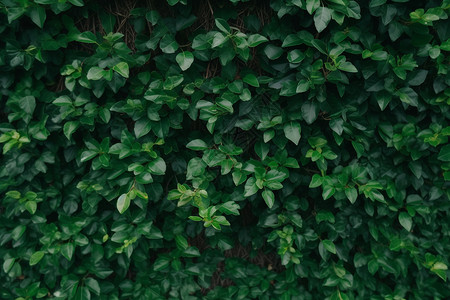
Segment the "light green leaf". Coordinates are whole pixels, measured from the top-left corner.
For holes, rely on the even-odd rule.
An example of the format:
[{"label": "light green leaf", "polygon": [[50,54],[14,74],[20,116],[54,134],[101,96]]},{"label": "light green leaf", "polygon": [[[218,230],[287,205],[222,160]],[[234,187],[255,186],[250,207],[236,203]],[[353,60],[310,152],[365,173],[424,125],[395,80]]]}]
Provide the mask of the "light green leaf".
[{"label": "light green leaf", "polygon": [[134,132],[136,137],[136,138],[140,138],[146,135],[150,132],[151,128],[151,122],[149,119],[145,118],[142,118],[135,122]]},{"label": "light green leaf", "polygon": [[99,67],[95,66],[90,68],[87,74],[87,79],[90,80],[98,80],[102,79],[105,75],[106,74],[105,70]]},{"label": "light green leaf", "polygon": [[398,217],[400,223],[407,231],[411,231],[412,225],[412,219],[410,215],[406,212],[400,212],[399,216]]},{"label": "light green leaf", "polygon": [[231,33],[231,31],[230,27],[227,22],[223,19],[219,18],[216,18],[215,21],[215,23],[217,27],[220,30],[225,33]]},{"label": "light green leaf", "polygon": [[179,46],[175,39],[174,38],[171,34],[167,34],[161,39],[160,44],[160,49],[166,54],[170,54],[174,53],[178,50]]},{"label": "light green leaf", "polygon": [[348,199],[352,204],[355,203],[356,200],[358,195],[357,191],[354,187],[350,187],[345,189],[345,194]]},{"label": "light green leaf", "polygon": [[299,81],[296,89],[296,93],[303,93],[309,90],[310,86],[309,82],[305,80],[304,81],[303,79]]},{"label": "light green leaf", "polygon": [[268,207],[271,208],[273,207],[275,200],[274,193],[270,190],[265,190],[262,192],[262,196]]},{"label": "light green leaf", "polygon": [[33,213],[34,215],[37,209],[37,202],[35,201],[27,201],[25,204],[25,208],[29,213],[33,215]]},{"label": "light green leaf", "polygon": [[164,160],[160,157],[157,158],[148,164],[148,167],[152,173],[152,174],[159,175],[164,175],[166,171],[166,164]]},{"label": "light green leaf", "polygon": [[286,138],[293,142],[297,146],[299,142],[301,137],[301,128],[300,123],[291,121],[291,122],[285,124],[283,129],[285,134]]},{"label": "light green leaf", "polygon": [[309,14],[312,15],[320,6],[320,0],[306,0],[306,8]]},{"label": "light green leaf", "polygon": [[312,177],[311,181],[309,185],[309,188],[315,188],[321,186],[323,182],[323,177],[322,177],[318,174],[314,174]]},{"label": "light green leaf", "polygon": [[91,150],[87,150],[82,152],[80,159],[81,162],[85,162],[95,157],[98,153],[97,151]]},{"label": "light green leaf", "polygon": [[205,150],[209,148],[208,146],[203,140],[199,139],[194,139],[196,140],[193,140],[186,145],[187,148],[193,150],[198,151]]},{"label": "light green leaf", "polygon": [[311,124],[316,120],[319,112],[319,104],[318,106],[317,102],[309,101],[305,101],[302,105],[301,110],[303,119],[307,122],[305,123]]},{"label": "light green leaf", "polygon": [[306,57],[304,53],[298,49],[296,49],[294,50],[289,52],[287,58],[290,63],[300,63]]},{"label": "light green leaf", "polygon": [[259,34],[253,34],[248,37],[248,46],[251,47],[255,47],[262,43],[267,42],[268,40],[267,38]]},{"label": "light green leaf", "polygon": [[192,53],[188,51],[185,51],[180,53],[176,56],[176,60],[178,64],[182,71],[185,71],[190,68],[194,61],[194,57]]},{"label": "light green leaf", "polygon": [[[256,185],[256,180],[254,177],[250,177],[247,181],[244,188],[245,194],[244,192],[244,197],[249,197],[255,194],[259,189]],[[234,176],[234,173],[233,174]]]},{"label": "light green leaf", "polygon": [[326,7],[318,7],[316,11],[314,17],[314,23],[316,28],[318,32],[322,32],[327,26],[331,20],[331,16],[332,10]]},{"label": "light green leaf", "polygon": [[238,215],[240,214],[239,211],[240,207],[239,204],[238,204],[233,201],[228,201],[228,202],[221,204],[219,208],[220,211],[226,214]]},{"label": "light green leaf", "polygon": [[323,199],[326,200],[333,196],[336,191],[336,190],[333,186],[329,185],[325,186],[323,186],[323,190],[322,195]]},{"label": "light green leaf", "polygon": [[338,69],[346,72],[357,73],[358,71],[357,69],[351,62],[345,61],[346,62],[342,62],[338,67]]},{"label": "light green leaf", "polygon": [[44,251],[35,251],[31,256],[29,261],[29,265],[32,266],[38,264],[40,260],[44,257]]},{"label": "light green leaf", "polygon": [[123,194],[118,198],[117,202],[117,206],[116,204],[118,210],[120,214],[123,214],[129,207],[131,202],[131,198],[127,195],[129,194]]},{"label": "light green leaf", "polygon": [[15,258],[9,258],[5,259],[5,260],[3,264],[3,270],[5,273],[9,273],[9,272],[12,268],[14,264],[15,260]]},{"label": "light green leaf", "polygon": [[74,253],[75,248],[75,244],[72,242],[67,242],[61,246],[61,254],[69,261],[71,261]]},{"label": "light green leaf", "polygon": [[112,68],[112,69],[122,76],[122,77],[127,78],[129,77],[129,65],[125,62],[121,62],[117,64]]},{"label": "light green leaf", "polygon": [[70,140],[71,138],[71,136],[76,130],[79,126],[81,124],[77,121],[69,121],[64,124],[63,131],[65,136]]},{"label": "light green leaf", "polygon": [[211,45],[211,48],[216,48],[220,46],[221,46],[227,42],[229,38],[227,36],[220,32],[217,32],[214,36],[213,41]]},{"label": "light green leaf", "polygon": [[322,243],[325,249],[331,253],[336,254],[336,249],[335,245],[331,240],[325,239],[326,240],[322,240]]}]

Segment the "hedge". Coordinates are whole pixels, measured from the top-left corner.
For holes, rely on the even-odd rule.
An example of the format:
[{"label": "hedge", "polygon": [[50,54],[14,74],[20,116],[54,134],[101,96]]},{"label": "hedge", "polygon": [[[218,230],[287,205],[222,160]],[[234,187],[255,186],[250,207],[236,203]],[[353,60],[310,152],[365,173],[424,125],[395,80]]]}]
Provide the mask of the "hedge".
[{"label": "hedge", "polygon": [[0,299],[372,299],[450,299],[448,282],[450,257],[450,147],[448,143],[450,110],[450,0],[367,0],[228,0],[107,1],[79,0],[0,0],[0,216]]}]

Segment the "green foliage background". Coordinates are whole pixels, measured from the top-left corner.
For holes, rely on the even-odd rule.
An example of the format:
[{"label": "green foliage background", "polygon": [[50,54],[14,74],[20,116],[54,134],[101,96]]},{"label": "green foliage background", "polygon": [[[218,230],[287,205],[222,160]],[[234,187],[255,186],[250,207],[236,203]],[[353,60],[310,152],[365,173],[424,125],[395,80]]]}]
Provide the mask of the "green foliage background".
[{"label": "green foliage background", "polygon": [[360,1],[341,0],[203,1],[173,0],[162,1],[0,0],[0,167],[0,299],[11,299],[450,299],[450,289],[447,281],[450,247],[449,188],[450,150],[449,144],[450,64],[450,1],[382,0]]}]

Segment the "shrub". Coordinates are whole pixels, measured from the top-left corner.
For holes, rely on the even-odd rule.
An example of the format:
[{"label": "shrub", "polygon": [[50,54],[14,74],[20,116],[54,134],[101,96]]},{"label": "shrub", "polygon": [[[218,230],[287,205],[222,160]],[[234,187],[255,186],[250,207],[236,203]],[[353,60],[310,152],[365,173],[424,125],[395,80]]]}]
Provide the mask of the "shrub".
[{"label": "shrub", "polygon": [[0,19],[0,141],[2,149],[0,177],[0,256],[2,260],[0,297],[4,299],[68,299],[449,299],[448,270],[450,248],[449,187],[450,171],[449,120],[450,88],[450,34],[448,17],[450,1],[373,0],[369,1],[336,0],[208,1],[169,0],[165,1],[2,0]]}]

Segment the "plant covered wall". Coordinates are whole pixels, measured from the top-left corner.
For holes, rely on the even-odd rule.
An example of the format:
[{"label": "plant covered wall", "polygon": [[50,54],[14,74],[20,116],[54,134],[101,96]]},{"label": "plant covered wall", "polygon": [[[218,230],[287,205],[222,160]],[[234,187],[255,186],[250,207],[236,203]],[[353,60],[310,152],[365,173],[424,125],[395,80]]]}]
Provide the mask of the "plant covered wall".
[{"label": "plant covered wall", "polygon": [[0,299],[345,299],[450,299],[450,289],[447,281],[450,249],[449,187],[450,171],[449,119],[450,89],[450,1],[373,0],[369,1],[334,0],[210,1],[169,0],[165,1],[1,0],[0,5],[0,214]]}]

